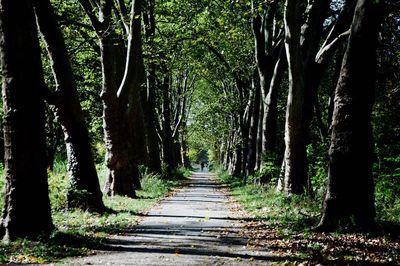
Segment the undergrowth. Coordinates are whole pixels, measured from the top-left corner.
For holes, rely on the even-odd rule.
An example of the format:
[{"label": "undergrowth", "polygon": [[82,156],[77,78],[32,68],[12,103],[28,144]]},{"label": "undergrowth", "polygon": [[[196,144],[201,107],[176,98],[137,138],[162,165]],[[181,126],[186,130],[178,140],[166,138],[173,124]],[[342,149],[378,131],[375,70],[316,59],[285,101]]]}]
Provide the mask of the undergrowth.
[{"label": "undergrowth", "polygon": [[[110,197],[103,196],[104,204],[113,211],[103,214],[91,213],[74,209],[66,209],[67,203],[67,193],[69,185],[65,162],[56,162],[53,171],[49,171],[49,194],[52,210],[53,221],[57,229],[50,237],[42,238],[35,241],[21,239],[8,244],[0,243],[0,263],[47,263],[61,261],[65,258],[81,255],[88,255],[93,253],[95,249],[104,249],[108,237],[113,234],[123,233],[137,225],[139,218],[145,214],[146,210],[168,194],[172,189],[180,185],[191,173],[185,169],[176,169],[173,178],[166,180],[160,175],[149,173],[145,168],[141,168],[141,178],[142,190],[137,191],[137,199],[118,196]],[[104,185],[107,170],[104,165],[98,165],[97,169],[101,186]],[[0,188],[2,192],[0,202],[4,206],[4,181],[0,178]]]},{"label": "undergrowth", "polygon": [[[396,176],[381,177],[377,180],[376,191],[377,221],[380,226],[372,232],[356,232],[344,228],[334,233],[319,233],[312,230],[317,224],[319,220],[323,201],[323,191],[317,187],[313,196],[289,196],[277,191],[275,186],[264,186],[253,184],[258,181],[250,177],[246,179],[231,176],[220,168],[217,172],[219,179],[230,187],[232,196],[238,201],[251,216],[243,224],[242,234],[247,240],[247,248],[264,248],[271,251],[270,264],[275,265],[400,265],[399,217],[394,218],[397,212],[398,200],[392,196],[399,194],[393,192],[399,185],[388,182]],[[393,221],[393,224],[385,224]]]},{"label": "undergrowth", "polygon": [[241,178],[232,176],[220,169],[217,172],[219,179],[230,186],[232,195],[236,198],[249,213],[257,219],[267,220],[271,225],[275,225],[279,230],[290,231],[296,231],[309,230],[317,222],[321,205],[319,199],[311,198],[308,196],[302,196],[296,195],[288,196],[283,193],[278,192],[274,186],[262,186],[254,183],[251,178],[245,181]]}]

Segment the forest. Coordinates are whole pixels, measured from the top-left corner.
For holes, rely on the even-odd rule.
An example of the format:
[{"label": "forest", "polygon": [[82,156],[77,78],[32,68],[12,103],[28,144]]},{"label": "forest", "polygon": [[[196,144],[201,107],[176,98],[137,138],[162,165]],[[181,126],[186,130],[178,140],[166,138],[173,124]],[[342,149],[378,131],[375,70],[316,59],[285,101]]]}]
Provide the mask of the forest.
[{"label": "forest", "polygon": [[2,212],[0,227],[0,263],[50,263],[65,257],[88,255],[109,237],[137,224],[137,217],[182,184],[201,163],[211,171],[254,220],[247,225],[249,244],[260,247],[283,245],[294,254],[291,262],[360,263],[400,263],[400,1],[394,0],[196,0],[0,0],[0,57],[2,92],[0,119],[0,205]]}]

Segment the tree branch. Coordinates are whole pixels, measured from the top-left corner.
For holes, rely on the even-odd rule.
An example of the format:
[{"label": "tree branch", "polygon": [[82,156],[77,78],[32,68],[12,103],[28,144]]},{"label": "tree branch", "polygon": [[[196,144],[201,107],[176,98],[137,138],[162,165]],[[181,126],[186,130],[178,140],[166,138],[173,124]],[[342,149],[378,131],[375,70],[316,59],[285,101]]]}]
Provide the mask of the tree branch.
[{"label": "tree branch", "polygon": [[328,44],[324,45],[319,51],[316,56],[315,61],[316,63],[321,64],[324,59],[324,55],[331,51],[331,49],[334,49],[343,38],[350,35],[350,29],[340,34]]}]

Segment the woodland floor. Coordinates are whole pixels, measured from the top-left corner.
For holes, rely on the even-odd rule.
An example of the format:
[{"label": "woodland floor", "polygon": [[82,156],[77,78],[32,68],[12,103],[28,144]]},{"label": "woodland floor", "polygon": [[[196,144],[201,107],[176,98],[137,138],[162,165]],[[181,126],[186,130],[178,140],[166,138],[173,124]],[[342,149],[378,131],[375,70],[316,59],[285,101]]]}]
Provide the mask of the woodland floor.
[{"label": "woodland floor", "polygon": [[282,233],[273,222],[268,219],[252,218],[230,195],[230,191],[227,186],[217,181],[215,175],[207,172],[196,172],[187,182],[185,186],[174,193],[154,207],[142,217],[142,221],[133,229],[125,230],[105,241],[99,251],[93,256],[77,258],[65,263],[69,265],[400,265],[400,241],[397,233],[378,232],[374,234],[346,233],[323,234],[304,231],[291,233]]}]

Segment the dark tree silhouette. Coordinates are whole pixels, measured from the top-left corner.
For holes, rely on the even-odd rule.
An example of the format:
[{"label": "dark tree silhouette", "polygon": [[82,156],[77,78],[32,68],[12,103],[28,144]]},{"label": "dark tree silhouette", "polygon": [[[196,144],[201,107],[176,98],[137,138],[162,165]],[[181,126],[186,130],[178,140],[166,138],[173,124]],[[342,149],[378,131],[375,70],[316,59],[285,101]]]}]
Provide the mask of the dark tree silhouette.
[{"label": "dark tree silhouette", "polygon": [[6,240],[12,240],[18,237],[35,237],[42,233],[47,234],[53,229],[48,191],[46,164],[46,158],[44,104],[44,94],[45,90],[37,31],[32,2],[28,0],[15,1],[11,0],[0,0],[0,41],[1,73],[3,80],[4,124],[5,152],[5,169],[6,187],[5,206],[1,225],[2,229],[2,234]]}]

